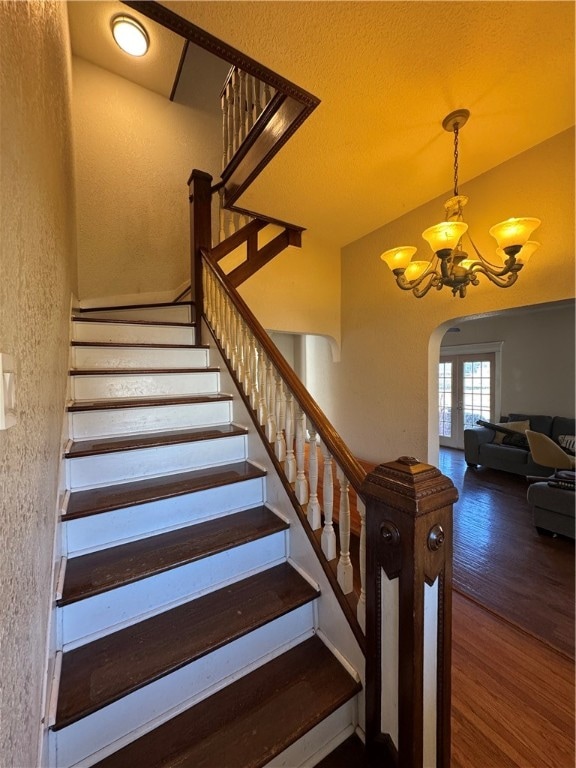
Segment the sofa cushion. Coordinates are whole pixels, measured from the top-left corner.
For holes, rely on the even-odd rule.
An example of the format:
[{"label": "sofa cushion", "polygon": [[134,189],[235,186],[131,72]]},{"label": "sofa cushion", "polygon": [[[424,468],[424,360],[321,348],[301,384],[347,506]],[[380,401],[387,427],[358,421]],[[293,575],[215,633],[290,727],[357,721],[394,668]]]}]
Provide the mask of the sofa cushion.
[{"label": "sofa cushion", "polygon": [[557,443],[560,435],[575,435],[576,433],[575,427],[576,419],[558,416],[553,419],[553,422],[551,432],[551,436]]},{"label": "sofa cushion", "polygon": [[494,443],[488,443],[481,446],[479,451],[480,457],[480,463],[506,470],[514,471],[526,465],[529,457],[529,451],[519,448],[503,445],[498,445]]},{"label": "sofa cushion", "polygon": [[542,433],[548,436],[552,436],[552,426],[554,418],[550,416],[540,415],[531,415],[511,413],[509,416],[509,421],[524,421],[528,420],[530,423],[529,429]]}]

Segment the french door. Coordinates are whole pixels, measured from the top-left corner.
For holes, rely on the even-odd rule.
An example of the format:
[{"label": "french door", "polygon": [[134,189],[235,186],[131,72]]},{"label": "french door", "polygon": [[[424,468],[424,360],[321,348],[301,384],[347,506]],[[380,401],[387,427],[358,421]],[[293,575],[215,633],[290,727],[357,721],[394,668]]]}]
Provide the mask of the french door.
[{"label": "french door", "polygon": [[457,448],[463,448],[463,429],[474,427],[478,419],[494,422],[495,408],[495,352],[487,353],[461,354],[455,355],[441,354],[439,365],[439,427],[440,445]]}]

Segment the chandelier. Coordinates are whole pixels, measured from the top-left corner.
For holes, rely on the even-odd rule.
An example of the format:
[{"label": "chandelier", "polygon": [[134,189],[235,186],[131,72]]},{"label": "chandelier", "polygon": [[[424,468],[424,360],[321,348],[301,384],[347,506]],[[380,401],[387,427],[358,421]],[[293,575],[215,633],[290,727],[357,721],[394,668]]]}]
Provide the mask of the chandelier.
[{"label": "chandelier", "polygon": [[[434,255],[430,260],[411,260],[418,248],[411,246],[400,246],[386,251],[381,256],[395,275],[397,284],[400,289],[413,292],[417,298],[421,298],[433,287],[440,291],[444,286],[450,287],[454,296],[465,297],[468,285],[478,285],[480,273],[498,287],[507,288],[514,284],[522,267],[540,245],[529,238],[541,222],[536,218],[510,218],[492,227],[489,232],[497,242],[496,254],[501,260],[501,264],[492,264],[483,257],[468,234],[468,224],[463,221],[463,209],[469,198],[458,193],[458,149],[459,131],[468,119],[470,112],[464,108],[448,114],[442,123],[443,129],[454,133],[454,195],[444,203],[445,220],[425,230],[421,235],[430,245]],[[471,259],[463,249],[462,241],[465,234],[476,255]]]}]

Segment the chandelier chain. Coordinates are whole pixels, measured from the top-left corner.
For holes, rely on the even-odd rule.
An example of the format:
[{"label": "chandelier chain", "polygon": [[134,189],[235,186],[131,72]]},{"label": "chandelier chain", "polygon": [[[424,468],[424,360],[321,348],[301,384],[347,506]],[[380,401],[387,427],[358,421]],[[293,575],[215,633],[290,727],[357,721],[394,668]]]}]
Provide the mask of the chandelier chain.
[{"label": "chandelier chain", "polygon": [[458,196],[458,160],[459,158],[458,154],[459,144],[459,126],[457,122],[454,125],[454,191],[454,196]]}]

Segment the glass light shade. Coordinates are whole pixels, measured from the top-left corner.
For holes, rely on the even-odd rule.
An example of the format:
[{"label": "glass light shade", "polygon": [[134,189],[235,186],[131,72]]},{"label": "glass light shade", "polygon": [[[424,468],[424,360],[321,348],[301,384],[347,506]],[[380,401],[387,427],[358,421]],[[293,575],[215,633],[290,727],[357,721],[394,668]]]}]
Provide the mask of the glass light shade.
[{"label": "glass light shade", "polygon": [[470,259],[465,259],[461,261],[460,261],[458,265],[460,267],[467,271],[469,271],[471,267],[475,264],[478,264],[478,260]]},{"label": "glass light shade", "polygon": [[119,47],[125,52],[133,56],[138,57],[145,55],[149,47],[149,38],[143,26],[133,18],[128,16],[117,16],[112,21],[112,32],[114,39]]},{"label": "glass light shade", "polygon": [[537,249],[540,245],[540,243],[535,241],[527,241],[523,246],[521,250],[516,257],[516,262],[526,264],[533,254]]},{"label": "glass light shade", "polygon": [[468,226],[465,222],[459,221],[444,221],[427,229],[422,233],[422,237],[427,241],[435,253],[444,249],[454,249],[462,236],[467,231]]},{"label": "glass light shade", "polygon": [[529,239],[531,235],[540,224],[540,220],[536,218],[528,218],[510,218],[492,227],[489,232],[496,240],[499,248],[504,249],[513,246],[523,246]]},{"label": "glass light shade", "polygon": [[416,261],[410,262],[406,268],[404,275],[408,281],[413,281],[418,279],[425,271],[430,265],[430,262],[426,261],[420,261]]},{"label": "glass light shade", "polygon": [[389,250],[381,254],[380,258],[387,264],[392,271],[399,269],[406,269],[412,257],[416,252],[417,248],[410,246],[401,246]]}]

